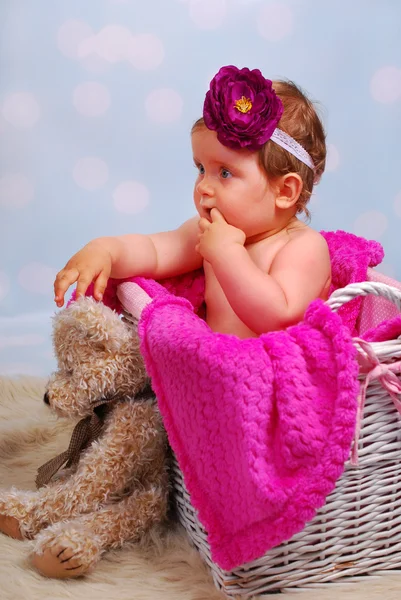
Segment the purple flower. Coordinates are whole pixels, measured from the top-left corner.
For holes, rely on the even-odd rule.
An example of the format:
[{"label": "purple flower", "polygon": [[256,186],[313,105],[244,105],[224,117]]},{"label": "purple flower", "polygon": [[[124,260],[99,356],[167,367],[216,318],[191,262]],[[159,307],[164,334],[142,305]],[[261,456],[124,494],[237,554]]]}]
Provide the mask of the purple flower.
[{"label": "purple flower", "polygon": [[239,69],[234,66],[226,66],[221,68],[212,80],[204,102],[203,116],[206,127],[217,132],[218,140],[224,145],[234,149],[245,148],[252,150],[258,150],[269,140],[280,119],[283,112],[282,102],[272,87],[272,82],[264,78],[259,69],[251,70],[247,68]]}]

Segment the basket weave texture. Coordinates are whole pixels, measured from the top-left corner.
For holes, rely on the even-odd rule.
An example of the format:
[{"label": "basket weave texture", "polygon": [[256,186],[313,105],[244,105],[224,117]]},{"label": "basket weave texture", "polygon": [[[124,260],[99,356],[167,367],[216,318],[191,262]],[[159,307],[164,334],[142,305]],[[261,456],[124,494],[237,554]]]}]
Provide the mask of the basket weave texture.
[{"label": "basket weave texture", "polygon": [[[349,461],[333,492],[329,495],[325,504],[303,530],[288,541],[271,550],[262,557],[231,572],[224,571],[212,561],[206,533],[198,519],[185,486],[178,462],[173,463],[173,486],[179,519],[211,570],[216,586],[224,591],[227,596],[248,598],[265,592],[332,581],[351,575],[361,575],[401,567],[401,421],[400,408],[381,380],[372,379],[367,386],[365,403],[361,417],[358,447],[358,466]],[[334,293],[328,302],[333,311],[357,296],[373,295],[389,300],[401,309],[401,292],[397,289],[381,283],[352,284]],[[401,339],[371,343],[369,349],[381,365],[394,365],[401,361]],[[366,352],[355,338],[355,343],[362,358],[366,358]],[[362,387],[367,374],[360,371],[359,379]]]}]

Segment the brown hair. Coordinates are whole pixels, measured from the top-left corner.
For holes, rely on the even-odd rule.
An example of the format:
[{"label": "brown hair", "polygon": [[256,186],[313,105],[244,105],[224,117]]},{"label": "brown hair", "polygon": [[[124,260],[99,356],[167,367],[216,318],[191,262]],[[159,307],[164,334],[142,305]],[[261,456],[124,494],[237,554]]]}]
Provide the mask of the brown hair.
[{"label": "brown hair", "polygon": [[[325,131],[313,103],[300,88],[290,81],[273,81],[273,87],[283,104],[284,109],[283,114],[277,126],[293,138],[309,153],[315,166],[314,172],[298,159],[280,146],[270,140],[267,141],[259,151],[260,162],[271,181],[288,173],[298,173],[303,182],[303,188],[296,205],[297,213],[305,212],[306,216],[310,218],[310,214],[306,206],[312,194],[314,182],[320,178],[325,169],[326,155]],[[192,128],[191,133],[204,126],[203,118],[196,121]]]}]

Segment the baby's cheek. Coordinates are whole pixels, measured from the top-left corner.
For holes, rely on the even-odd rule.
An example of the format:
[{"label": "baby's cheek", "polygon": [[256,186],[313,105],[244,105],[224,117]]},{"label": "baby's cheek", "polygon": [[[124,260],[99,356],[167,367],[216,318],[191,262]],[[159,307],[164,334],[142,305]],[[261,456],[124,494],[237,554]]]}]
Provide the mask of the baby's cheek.
[{"label": "baby's cheek", "polygon": [[197,211],[200,216],[200,195],[196,192],[194,192],[194,204]]}]

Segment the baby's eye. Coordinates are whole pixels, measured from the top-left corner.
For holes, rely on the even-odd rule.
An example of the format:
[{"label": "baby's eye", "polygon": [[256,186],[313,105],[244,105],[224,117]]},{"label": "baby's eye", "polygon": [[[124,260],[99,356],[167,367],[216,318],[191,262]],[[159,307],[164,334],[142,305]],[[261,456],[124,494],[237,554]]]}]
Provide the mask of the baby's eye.
[{"label": "baby's eye", "polygon": [[225,179],[232,177],[232,175],[230,171],[224,168],[221,171],[221,176],[224,180]]},{"label": "baby's eye", "polygon": [[204,167],[202,167],[204,166],[200,164],[195,166],[197,167],[197,168],[200,175],[204,175],[205,171]]}]

